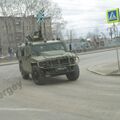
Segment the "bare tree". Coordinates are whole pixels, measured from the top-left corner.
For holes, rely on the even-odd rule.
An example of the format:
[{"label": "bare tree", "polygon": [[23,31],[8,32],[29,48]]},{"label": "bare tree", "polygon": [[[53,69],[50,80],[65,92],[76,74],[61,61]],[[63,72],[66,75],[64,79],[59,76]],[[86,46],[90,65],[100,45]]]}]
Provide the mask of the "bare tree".
[{"label": "bare tree", "polygon": [[[62,13],[60,8],[56,3],[52,2],[49,0],[10,0],[12,1],[6,0],[1,0],[0,2],[0,6],[2,14],[2,15],[6,17],[9,16],[13,17],[13,18],[17,16],[19,17],[23,17],[32,16],[32,15],[36,16],[40,10],[44,10],[44,13],[45,17],[51,17],[52,22],[52,26],[53,30],[58,31],[55,34],[56,38],[60,32],[60,35],[63,28],[64,29],[65,24],[66,24],[62,17]],[[7,30],[7,22],[6,24],[6,32]]]},{"label": "bare tree", "polygon": [[37,14],[40,10],[44,10],[44,15],[47,17],[51,17],[52,23],[52,27],[54,31],[53,32],[56,39],[59,35],[60,39],[62,37],[62,33],[61,32],[64,28],[66,23],[63,19],[62,17],[62,13],[61,10],[57,4],[53,2],[50,2],[50,0],[37,0],[39,1],[34,0],[30,1],[32,0],[22,0],[23,4],[22,6],[25,6],[23,8],[25,9],[23,10],[22,8],[22,10],[24,14],[24,16],[33,15]]}]

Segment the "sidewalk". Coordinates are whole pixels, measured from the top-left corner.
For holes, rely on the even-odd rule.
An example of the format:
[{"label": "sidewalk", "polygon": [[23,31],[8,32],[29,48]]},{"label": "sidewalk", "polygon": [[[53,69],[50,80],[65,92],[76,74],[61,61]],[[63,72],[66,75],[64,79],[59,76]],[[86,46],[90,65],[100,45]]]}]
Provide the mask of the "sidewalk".
[{"label": "sidewalk", "polygon": [[117,63],[102,63],[104,64],[95,65],[88,68],[88,71],[101,75],[105,76],[110,75],[118,75],[119,77],[120,73],[119,71],[118,73],[118,68]]},{"label": "sidewalk", "polygon": [[10,65],[17,64],[18,64],[18,62],[16,58],[16,57],[3,56],[1,57],[0,58],[0,66]]}]

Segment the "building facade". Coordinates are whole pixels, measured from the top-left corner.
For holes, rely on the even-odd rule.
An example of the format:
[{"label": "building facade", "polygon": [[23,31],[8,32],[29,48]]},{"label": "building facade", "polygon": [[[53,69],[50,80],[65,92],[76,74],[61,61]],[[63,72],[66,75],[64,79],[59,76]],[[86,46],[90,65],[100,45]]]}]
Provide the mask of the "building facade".
[{"label": "building facade", "polygon": [[0,20],[0,55],[8,55],[9,52],[8,52],[11,47],[14,51],[15,50],[18,44],[23,42],[26,36],[34,32],[39,30],[41,28],[42,34],[44,39],[49,40],[49,39],[53,39],[52,32],[51,23],[51,19],[49,17],[47,18],[42,22],[41,23],[41,27],[40,26],[37,22],[36,18],[34,16],[22,17],[2,17],[1,15]]}]

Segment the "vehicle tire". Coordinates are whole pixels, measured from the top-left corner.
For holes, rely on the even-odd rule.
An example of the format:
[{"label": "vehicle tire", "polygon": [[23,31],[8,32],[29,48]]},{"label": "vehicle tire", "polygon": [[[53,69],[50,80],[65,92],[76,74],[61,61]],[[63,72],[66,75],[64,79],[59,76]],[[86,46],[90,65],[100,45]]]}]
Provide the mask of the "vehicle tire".
[{"label": "vehicle tire", "polygon": [[19,63],[19,67],[21,74],[24,80],[25,78],[26,80],[29,79],[29,74],[24,71],[22,67],[22,63]]},{"label": "vehicle tire", "polygon": [[75,65],[73,69],[75,70],[71,72],[66,74],[66,75],[68,79],[68,80],[73,81],[77,80],[79,77],[79,73],[80,75],[79,70],[79,66],[77,65]]},{"label": "vehicle tire", "polygon": [[40,70],[38,67],[34,66],[32,68],[32,78],[35,84],[40,85],[44,85],[45,83],[45,76],[43,72],[41,71]]}]

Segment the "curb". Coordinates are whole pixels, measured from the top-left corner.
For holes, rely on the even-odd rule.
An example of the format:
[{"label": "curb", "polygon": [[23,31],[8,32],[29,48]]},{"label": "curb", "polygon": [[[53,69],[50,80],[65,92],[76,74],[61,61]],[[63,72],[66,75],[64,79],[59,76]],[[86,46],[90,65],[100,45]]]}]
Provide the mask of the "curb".
[{"label": "curb", "polygon": [[0,66],[4,66],[11,65],[18,64],[17,60],[16,62],[12,62],[0,63]]},{"label": "curb", "polygon": [[96,65],[88,68],[87,69],[87,70],[93,73],[104,76],[108,76],[109,74],[101,72],[96,71],[94,68]]},{"label": "curb", "polygon": [[97,50],[86,52],[78,53],[76,54],[81,55],[92,54],[99,53],[108,51],[112,51],[117,49],[115,48],[108,48],[110,49]]},{"label": "curb", "polygon": [[116,71],[111,74],[115,76],[120,76],[120,72],[118,71]]},{"label": "curb", "polygon": [[[93,65],[95,66],[92,66],[86,69],[89,71],[96,74],[104,76],[120,76],[120,72],[117,71],[119,70],[113,70],[106,72],[105,73],[104,69],[107,67],[103,67],[102,69],[99,69],[98,65]],[[103,71],[104,72],[100,72],[99,70],[103,70]],[[101,65],[102,65],[102,64],[101,63]]]}]

